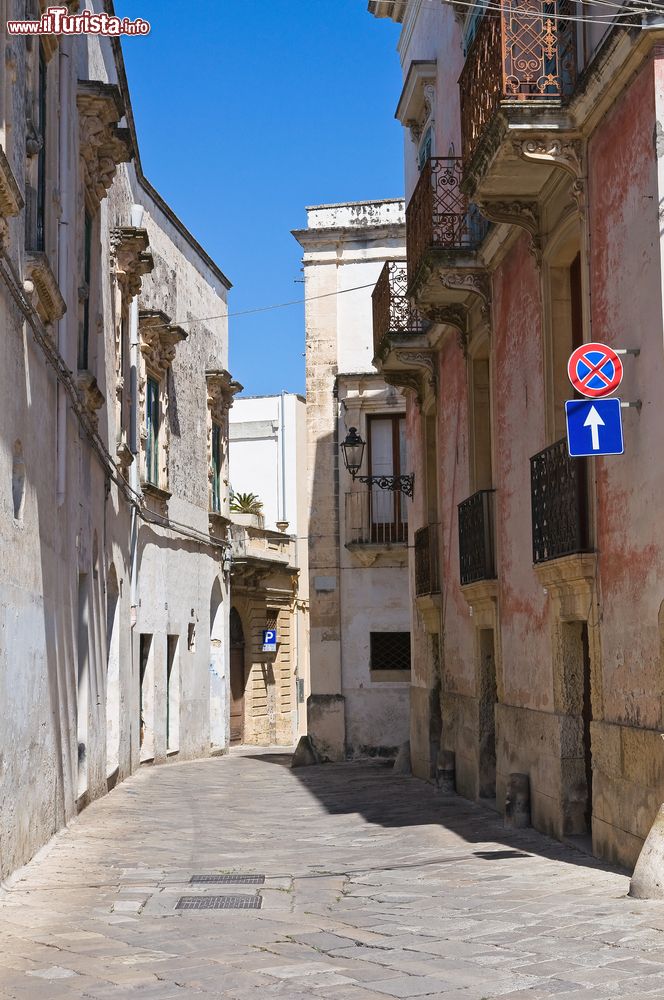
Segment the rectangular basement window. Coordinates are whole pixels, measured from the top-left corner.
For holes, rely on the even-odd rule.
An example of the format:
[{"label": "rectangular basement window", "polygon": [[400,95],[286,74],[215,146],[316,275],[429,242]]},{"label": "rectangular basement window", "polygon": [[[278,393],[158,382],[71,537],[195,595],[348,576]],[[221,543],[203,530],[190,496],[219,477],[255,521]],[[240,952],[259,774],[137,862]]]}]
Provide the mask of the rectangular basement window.
[{"label": "rectangular basement window", "polygon": [[372,672],[378,671],[385,672],[410,672],[411,666],[410,632],[370,632],[370,668]]}]

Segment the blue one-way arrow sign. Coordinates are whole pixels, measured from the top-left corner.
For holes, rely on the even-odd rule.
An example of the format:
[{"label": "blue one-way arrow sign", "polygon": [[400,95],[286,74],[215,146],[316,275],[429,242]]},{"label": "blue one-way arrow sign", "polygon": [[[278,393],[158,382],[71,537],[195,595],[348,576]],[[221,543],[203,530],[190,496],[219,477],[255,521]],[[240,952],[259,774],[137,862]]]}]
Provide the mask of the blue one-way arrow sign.
[{"label": "blue one-way arrow sign", "polygon": [[568,449],[571,457],[620,454],[624,452],[621,411],[621,401],[617,397],[600,399],[570,400],[565,403],[567,426]]}]

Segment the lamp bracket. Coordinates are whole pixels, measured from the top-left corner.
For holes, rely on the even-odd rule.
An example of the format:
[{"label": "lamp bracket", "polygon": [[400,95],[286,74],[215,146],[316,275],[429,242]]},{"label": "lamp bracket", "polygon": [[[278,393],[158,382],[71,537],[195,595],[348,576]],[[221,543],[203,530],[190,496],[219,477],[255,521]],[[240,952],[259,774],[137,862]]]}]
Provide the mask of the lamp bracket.
[{"label": "lamp bracket", "polygon": [[377,486],[381,489],[397,492],[401,492],[412,499],[414,487],[414,474],[409,475],[389,476],[364,476],[354,475],[353,479],[365,484],[373,486]]}]

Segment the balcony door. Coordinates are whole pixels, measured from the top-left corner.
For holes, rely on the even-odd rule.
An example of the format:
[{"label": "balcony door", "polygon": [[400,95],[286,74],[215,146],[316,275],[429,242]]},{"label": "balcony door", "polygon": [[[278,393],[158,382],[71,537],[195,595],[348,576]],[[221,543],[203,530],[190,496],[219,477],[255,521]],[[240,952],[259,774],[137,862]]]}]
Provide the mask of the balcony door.
[{"label": "balcony door", "polygon": [[[401,415],[369,417],[368,421],[368,449],[369,475],[390,477],[406,474],[406,455],[405,418]],[[377,485],[369,487],[370,493],[369,500],[372,541],[376,543],[403,542],[407,537],[407,517],[406,498],[401,492],[383,489]]]}]

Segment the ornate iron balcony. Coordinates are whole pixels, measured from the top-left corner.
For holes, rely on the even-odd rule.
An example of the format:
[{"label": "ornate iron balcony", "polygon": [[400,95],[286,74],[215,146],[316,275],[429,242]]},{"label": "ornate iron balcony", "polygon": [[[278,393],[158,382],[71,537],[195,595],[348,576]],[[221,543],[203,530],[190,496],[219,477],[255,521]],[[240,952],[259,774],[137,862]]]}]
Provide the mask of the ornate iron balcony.
[{"label": "ornate iron balcony", "polygon": [[475,493],[458,505],[459,527],[460,576],[462,585],[495,578],[494,513],[494,490],[482,490]]},{"label": "ornate iron balcony", "polygon": [[572,0],[502,0],[500,16],[491,11],[483,15],[472,43],[459,82],[461,95],[462,150],[465,161],[470,162],[485,131],[504,101],[560,102],[570,95],[576,79],[575,22],[568,19],[572,12]]},{"label": "ornate iron balcony", "polygon": [[376,488],[345,493],[345,530],[347,543],[360,545],[405,543],[407,539],[407,506],[405,498],[398,492],[387,491]]},{"label": "ornate iron balcony", "polygon": [[384,266],[372,294],[373,318],[374,356],[378,355],[385,338],[391,335],[417,335],[423,333],[425,325],[422,317],[406,296],[407,278],[406,267],[402,264],[387,261]]},{"label": "ornate iron balcony", "polygon": [[432,157],[426,162],[406,210],[407,276],[409,286],[414,281],[427,254],[437,250],[474,250],[484,237],[489,224],[480,215],[476,207],[469,204],[460,186],[463,171],[461,156]]},{"label": "ornate iron balcony", "polygon": [[574,553],[589,551],[586,460],[569,458],[565,438],[531,457],[531,486],[533,562],[538,563]]},{"label": "ornate iron balcony", "polygon": [[439,561],[438,554],[438,534],[439,526],[435,523],[416,530],[414,538],[415,572],[415,584],[416,596],[421,596],[440,593]]}]

